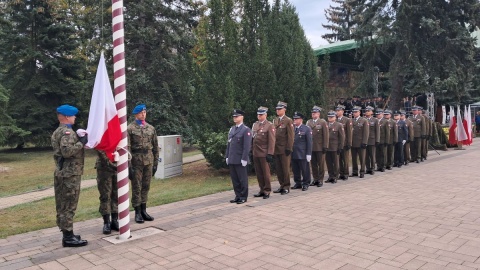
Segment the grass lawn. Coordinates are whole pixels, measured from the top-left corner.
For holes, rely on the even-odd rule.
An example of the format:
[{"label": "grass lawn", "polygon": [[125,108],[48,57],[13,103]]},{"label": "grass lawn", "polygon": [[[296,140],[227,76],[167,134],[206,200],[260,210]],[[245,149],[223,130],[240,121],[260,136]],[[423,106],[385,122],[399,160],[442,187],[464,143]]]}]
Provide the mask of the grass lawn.
[{"label": "grass lawn", "polygon": [[[0,150],[0,197],[4,197],[47,188],[52,187],[53,183],[54,161],[51,149],[26,148],[21,150],[6,149]],[[84,172],[82,176],[82,180],[96,178],[96,171],[94,168],[96,157],[94,150],[86,150],[86,154]],[[188,148],[188,152],[184,152],[184,157],[202,153],[194,148]]]},{"label": "grass lawn", "polygon": [[[217,171],[210,169],[207,165],[206,161],[198,161],[184,166],[184,174],[177,177],[161,180],[159,179],[152,181],[151,188],[149,194],[149,207],[188,199],[215,193],[232,189],[231,181],[227,171]],[[56,226],[55,221],[55,202],[53,197],[36,202],[23,204],[6,209],[0,210],[0,239],[12,235]],[[82,190],[75,218],[75,222],[101,217],[98,211],[99,203],[99,194],[96,187],[86,189]],[[255,176],[250,176],[249,180],[251,185],[257,183]]]}]

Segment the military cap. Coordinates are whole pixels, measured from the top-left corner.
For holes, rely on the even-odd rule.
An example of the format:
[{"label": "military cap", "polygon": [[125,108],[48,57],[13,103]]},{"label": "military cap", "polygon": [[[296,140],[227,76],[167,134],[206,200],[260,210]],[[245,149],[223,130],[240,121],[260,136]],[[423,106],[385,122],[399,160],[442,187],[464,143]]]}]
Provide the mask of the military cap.
[{"label": "military cap", "polygon": [[268,109],[269,108],[265,107],[262,106],[258,108],[257,111],[257,115],[262,115],[267,113]]},{"label": "military cap", "polygon": [[313,107],[311,112],[314,113],[314,112],[318,112],[322,111],[322,108],[318,106],[315,106]]},{"label": "military cap", "polygon": [[406,113],[406,111],[404,110],[399,110],[399,112],[401,115],[405,115]]},{"label": "military cap", "polygon": [[412,110],[420,110],[420,107],[418,106],[414,106],[413,105]]},{"label": "military cap", "polygon": [[357,106],[355,106],[352,108],[352,112],[361,111],[361,107]]},{"label": "military cap", "polygon": [[232,115],[232,116],[236,117],[237,116],[243,116],[245,114],[244,111],[243,111],[239,109],[234,109]]},{"label": "military cap", "polygon": [[369,106],[368,105],[365,109],[365,111],[372,111],[375,109],[373,107]]},{"label": "military cap", "polygon": [[78,109],[76,107],[66,104],[60,106],[56,109],[57,113],[61,114],[65,116],[74,116],[78,113]]},{"label": "military cap", "polygon": [[328,117],[335,117],[336,115],[337,114],[333,111],[329,111],[327,114]]},{"label": "military cap", "polygon": [[280,101],[279,101],[276,106],[276,109],[281,109],[285,108],[286,110],[287,106],[287,103]]},{"label": "military cap", "polygon": [[[395,110],[393,114],[395,115],[399,115],[402,114],[400,110],[396,110],[396,112]],[[404,113],[403,112],[403,114],[404,114]]]},{"label": "military cap", "polygon": [[378,114],[383,114],[384,113],[383,109],[377,109],[375,113]]},{"label": "military cap", "polygon": [[384,114],[390,114],[393,112],[390,110],[386,110],[385,109]]},{"label": "military cap", "polygon": [[138,105],[132,110],[132,114],[137,114],[143,111],[144,110],[146,110],[146,105],[144,104],[140,104]]},{"label": "military cap", "polygon": [[295,112],[293,116],[293,119],[304,119],[304,115],[298,112]]},{"label": "military cap", "polygon": [[341,105],[337,105],[335,109],[336,110],[345,110],[345,106]]}]

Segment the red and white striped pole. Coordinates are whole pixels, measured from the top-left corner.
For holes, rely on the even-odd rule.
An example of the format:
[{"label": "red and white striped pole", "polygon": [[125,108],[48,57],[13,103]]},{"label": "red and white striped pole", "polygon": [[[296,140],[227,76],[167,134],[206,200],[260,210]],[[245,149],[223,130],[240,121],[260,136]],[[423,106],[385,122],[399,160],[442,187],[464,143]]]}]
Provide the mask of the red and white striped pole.
[{"label": "red and white striped pole", "polygon": [[125,52],[124,41],[124,33],[123,0],[112,0],[112,17],[113,39],[114,82],[115,101],[121,128],[122,138],[118,146],[119,158],[117,165],[118,206],[119,218],[119,225],[120,229],[119,240],[125,240],[130,238],[130,230],[129,223],[130,219],[129,210],[129,191],[128,168],[128,157],[127,146],[128,142],[127,133],[127,119],[126,96]]}]

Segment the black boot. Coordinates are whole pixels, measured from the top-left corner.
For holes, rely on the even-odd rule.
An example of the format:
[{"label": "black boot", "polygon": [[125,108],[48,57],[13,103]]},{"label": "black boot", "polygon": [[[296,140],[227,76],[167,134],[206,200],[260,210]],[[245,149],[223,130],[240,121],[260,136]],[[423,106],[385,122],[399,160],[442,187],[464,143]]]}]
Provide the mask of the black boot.
[{"label": "black boot", "polygon": [[111,213],[111,230],[118,231],[119,231],[118,214],[119,213]]},{"label": "black boot", "polygon": [[104,223],[103,228],[103,234],[111,234],[111,230],[110,215],[108,214],[104,215],[103,216]]},{"label": "black boot", "polygon": [[138,223],[144,223],[144,220],[141,214],[141,208],[140,206],[136,206],[134,209],[135,209],[135,222]]},{"label": "black boot", "polygon": [[63,247],[79,247],[87,245],[89,243],[85,240],[80,240],[77,238],[75,236],[72,231],[63,231],[63,235],[62,244]]},{"label": "black boot", "polygon": [[146,203],[142,203],[141,206],[141,214],[144,220],[147,221],[152,221],[155,219],[149,215],[146,211]]}]

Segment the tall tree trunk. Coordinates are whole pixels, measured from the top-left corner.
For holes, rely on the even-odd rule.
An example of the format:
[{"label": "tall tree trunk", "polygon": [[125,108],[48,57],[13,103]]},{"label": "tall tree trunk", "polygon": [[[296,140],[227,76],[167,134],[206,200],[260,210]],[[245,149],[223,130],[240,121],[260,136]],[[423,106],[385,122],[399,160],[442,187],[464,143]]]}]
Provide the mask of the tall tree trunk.
[{"label": "tall tree trunk", "polygon": [[403,52],[401,43],[396,45],[395,55],[391,62],[390,69],[390,73],[392,88],[391,94],[389,100],[389,108],[393,110],[398,110],[403,107],[403,99],[405,95],[403,87],[404,79],[404,75],[402,71],[405,70],[405,55],[401,52]]}]

